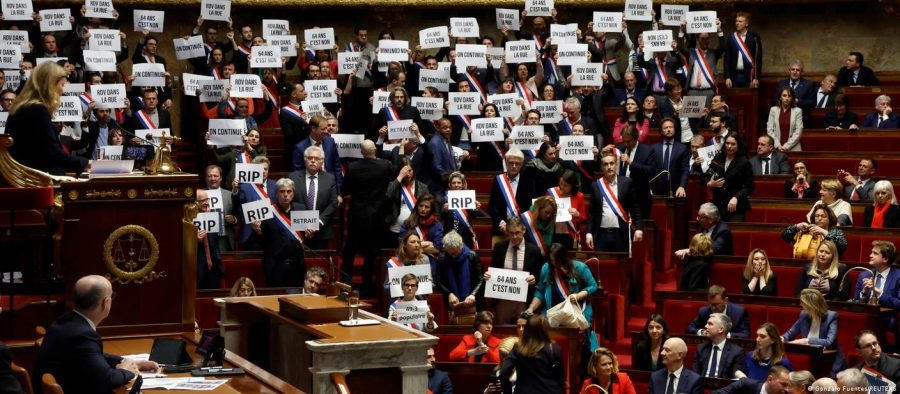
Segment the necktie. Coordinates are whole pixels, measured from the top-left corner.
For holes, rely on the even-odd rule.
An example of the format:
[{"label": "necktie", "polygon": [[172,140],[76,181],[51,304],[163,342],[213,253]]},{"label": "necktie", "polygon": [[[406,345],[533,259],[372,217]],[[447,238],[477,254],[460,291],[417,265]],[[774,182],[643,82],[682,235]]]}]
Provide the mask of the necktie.
[{"label": "necktie", "polygon": [[817,104],[817,108],[825,108],[825,104],[827,99],[827,95],[823,93],[819,93],[823,96],[822,97]]},{"label": "necktie", "polygon": [[717,377],[718,372],[718,354],[719,350],[718,346],[713,346],[713,352],[711,358],[709,370],[706,377]]},{"label": "necktie", "polygon": [[675,390],[675,383],[676,377],[674,373],[670,373],[669,375],[669,379],[665,392],[665,394],[674,394]]},{"label": "necktie", "polygon": [[621,162],[620,165],[619,176],[626,176],[627,169],[626,164],[626,162]]},{"label": "necktie", "polygon": [[206,260],[206,263],[207,269],[211,270],[213,265],[213,261],[212,261],[208,235],[204,237],[203,241]]},{"label": "necktie", "polygon": [[797,83],[796,81],[792,81],[791,80],[790,85],[792,91],[796,89]]},{"label": "necktie", "polygon": [[513,246],[512,249],[512,269],[514,270],[518,270],[518,246]]},{"label": "necktie", "polygon": [[878,128],[882,128],[884,124],[884,118],[880,116],[878,120],[877,127]]},{"label": "necktie", "polygon": [[307,209],[312,210],[316,208],[313,205],[316,193],[316,189],[315,176],[310,176],[307,190],[307,194],[306,199]]},{"label": "necktie", "polygon": [[770,162],[770,158],[763,158],[761,159],[764,163],[763,175],[769,175],[770,173],[770,168],[769,166]]},{"label": "necktie", "polygon": [[665,142],[663,161],[666,170],[669,170],[670,166],[669,167],[670,154],[671,142]]},{"label": "necktie", "polygon": [[863,183],[861,181],[857,187],[853,189],[850,200],[853,201],[859,201],[860,199],[858,192],[859,187],[862,187]]},{"label": "necktie", "polygon": [[[874,284],[875,289],[880,289],[883,281],[883,278],[881,273],[879,273],[876,277],[875,282],[875,286]],[[875,298],[880,298],[880,293],[875,293],[879,296]]]}]

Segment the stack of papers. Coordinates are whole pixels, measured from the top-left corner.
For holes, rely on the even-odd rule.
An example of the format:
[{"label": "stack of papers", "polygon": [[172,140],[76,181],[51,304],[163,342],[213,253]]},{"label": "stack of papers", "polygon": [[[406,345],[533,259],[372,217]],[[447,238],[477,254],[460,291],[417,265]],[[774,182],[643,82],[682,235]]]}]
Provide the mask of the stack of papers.
[{"label": "stack of papers", "polygon": [[187,377],[183,378],[162,378],[144,379],[142,389],[157,389],[180,390],[209,391],[214,390],[223,384],[227,383],[228,379],[214,379],[208,380],[202,377]]}]

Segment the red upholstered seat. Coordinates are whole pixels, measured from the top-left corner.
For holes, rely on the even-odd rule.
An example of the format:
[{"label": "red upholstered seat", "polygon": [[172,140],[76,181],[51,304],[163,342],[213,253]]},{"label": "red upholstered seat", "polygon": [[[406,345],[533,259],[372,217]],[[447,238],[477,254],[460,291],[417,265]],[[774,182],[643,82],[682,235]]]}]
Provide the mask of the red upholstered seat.
[{"label": "red upholstered seat", "polygon": [[54,191],[52,187],[31,187],[27,188],[0,188],[0,199],[3,203],[3,208],[7,210],[44,209],[49,209],[53,207],[54,199]]},{"label": "red upholstered seat", "polygon": [[697,316],[698,310],[706,303],[700,302],[683,301],[685,302],[665,302],[663,309],[663,315],[669,327],[669,331],[674,334],[683,333],[690,323]]}]

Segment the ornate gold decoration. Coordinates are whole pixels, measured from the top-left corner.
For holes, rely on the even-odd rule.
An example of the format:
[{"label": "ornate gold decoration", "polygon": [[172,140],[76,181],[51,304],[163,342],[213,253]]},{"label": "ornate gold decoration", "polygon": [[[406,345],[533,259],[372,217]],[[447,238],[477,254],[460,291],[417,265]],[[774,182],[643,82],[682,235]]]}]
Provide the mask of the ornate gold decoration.
[{"label": "ornate gold decoration", "polygon": [[56,183],[51,175],[41,171],[25,166],[13,159],[8,150],[14,143],[13,138],[5,134],[0,134],[0,174],[9,186],[18,188],[31,187],[52,186]]},{"label": "ornate gold decoration", "polygon": [[127,195],[129,199],[133,199],[137,197],[137,192],[134,188],[130,188],[127,192]]},{"label": "ornate gold decoration", "polygon": [[173,188],[159,189],[144,189],[144,197],[178,197],[178,192],[176,188],[172,187]]},{"label": "ornate gold decoration", "polygon": [[193,196],[194,195],[194,191],[193,188],[189,187],[186,187],[184,190],[184,196],[189,198]]},{"label": "ornate gold decoration", "polygon": [[70,200],[76,200],[79,198],[79,194],[77,190],[70,190],[68,194],[69,201]]},{"label": "ornate gold decoration", "polygon": [[103,259],[109,273],[105,274],[108,280],[122,284],[134,283],[139,284],[166,277],[165,271],[157,273],[153,269],[158,260],[159,254],[159,245],[154,235],[147,229],[138,225],[125,225],[115,230],[108,236],[103,248]]},{"label": "ornate gold decoration", "polygon": [[104,190],[94,190],[92,189],[85,192],[85,197],[88,199],[101,199],[116,198],[120,198],[122,194],[122,191],[118,189]]},{"label": "ornate gold decoration", "polygon": [[[470,8],[492,8],[497,7],[522,8],[522,0],[468,0],[463,3],[458,1],[442,0],[301,0],[233,0],[232,4],[237,7],[246,8],[277,7],[330,8],[338,7],[347,8],[364,8],[387,7],[395,8],[402,7],[431,8],[457,8],[463,5]],[[117,0],[116,4],[148,6],[200,6],[200,0]],[[608,6],[623,6],[623,0],[555,0],[554,5],[558,8],[562,6],[579,6],[583,7]],[[715,6],[720,6],[727,2],[721,0],[679,0],[674,3],[681,4]],[[765,5],[771,2],[787,4],[788,0],[738,0],[737,3],[757,3]],[[817,0],[795,0],[791,3],[813,3]],[[83,2],[69,1],[71,3],[83,4]]]}]

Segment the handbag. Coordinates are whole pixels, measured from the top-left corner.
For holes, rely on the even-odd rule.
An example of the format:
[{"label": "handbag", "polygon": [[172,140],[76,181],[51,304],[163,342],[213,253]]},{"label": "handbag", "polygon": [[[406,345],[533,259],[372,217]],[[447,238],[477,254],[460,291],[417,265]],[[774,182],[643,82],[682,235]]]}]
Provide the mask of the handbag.
[{"label": "handbag", "polygon": [[564,327],[577,328],[581,330],[585,330],[590,326],[584,315],[583,311],[578,307],[567,299],[554,306],[545,313],[549,324],[552,327]]},{"label": "handbag", "polygon": [[817,250],[823,239],[820,235],[815,235],[808,233],[797,233],[794,238],[793,259],[811,260],[815,255]]},{"label": "handbag", "polygon": [[476,305],[468,306],[462,306],[462,302],[450,311],[450,325],[471,325],[475,322],[476,309]]}]

